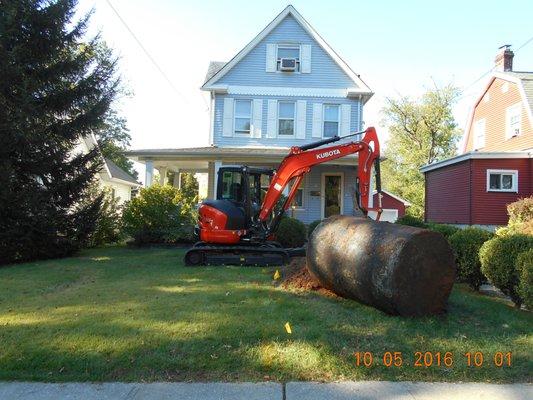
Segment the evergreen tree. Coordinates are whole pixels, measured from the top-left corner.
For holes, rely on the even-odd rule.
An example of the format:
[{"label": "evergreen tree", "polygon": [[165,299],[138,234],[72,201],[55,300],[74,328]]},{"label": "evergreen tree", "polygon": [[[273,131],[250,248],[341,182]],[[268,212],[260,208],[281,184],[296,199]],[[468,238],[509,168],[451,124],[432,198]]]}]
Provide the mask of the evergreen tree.
[{"label": "evergreen tree", "polygon": [[116,75],[116,59],[98,37],[88,40],[84,39],[90,15],[74,21],[76,0],[0,0],[0,172],[0,264],[69,255],[85,244],[93,232],[100,212],[102,197],[98,196],[93,202],[82,201],[87,193],[97,171],[101,168],[98,150],[84,154],[75,148],[83,136],[93,133],[102,126],[119,89],[119,80]]}]

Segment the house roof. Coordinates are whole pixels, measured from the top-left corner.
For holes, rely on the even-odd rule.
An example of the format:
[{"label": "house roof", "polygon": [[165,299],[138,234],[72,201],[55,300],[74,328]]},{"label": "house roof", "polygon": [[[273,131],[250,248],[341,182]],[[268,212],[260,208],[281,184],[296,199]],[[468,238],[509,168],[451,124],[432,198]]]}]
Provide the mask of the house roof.
[{"label": "house roof", "polygon": [[[103,163],[103,169],[102,173],[105,173],[110,180],[116,180],[123,181],[123,183],[129,183],[136,186],[141,186],[141,184],[135,180],[135,178],[130,175],[111,160],[106,158],[101,155]],[[96,137],[92,134],[86,135],[83,139],[89,149],[93,149],[95,147],[99,147]],[[99,151],[100,155],[102,153]]]},{"label": "house roof", "polygon": [[134,177],[133,177],[118,166],[111,160],[107,158],[103,158],[106,165],[108,171],[111,178],[119,179],[134,184],[138,184]]},{"label": "house roof", "polygon": [[[238,53],[234,57],[211,76],[206,81],[202,87],[205,90],[214,90],[213,85],[236,65],[240,61],[264,38],[289,15],[292,15],[295,19],[302,27],[340,67],[357,86],[358,91],[362,94],[366,94],[369,98],[373,94],[371,90],[366,84],[330,46],[325,41],[318,33],[302,16],[292,5],[289,5],[272,21],[251,41]],[[213,63],[210,63],[210,67],[206,76],[210,75],[209,71]]]},{"label": "house roof", "polygon": [[[382,189],[381,192],[397,200],[405,205],[406,207],[411,206],[411,203],[388,191]],[[378,191],[374,190],[372,195],[376,195]]]},{"label": "house roof", "polygon": [[527,112],[531,124],[533,124],[533,72],[520,71],[510,71],[506,72],[494,72],[491,76],[486,85],[474,103],[467,121],[467,125],[465,131],[467,136],[465,138],[463,146],[463,151],[465,151],[467,146],[475,110],[477,106],[491,86],[495,79],[497,78],[509,81],[517,84],[524,104],[526,107]]},{"label": "house roof", "polygon": [[204,83],[205,83],[211,79],[218,71],[223,68],[226,63],[227,62],[214,61],[210,61],[207,73],[205,79]]},{"label": "house roof", "polygon": [[528,151],[506,152],[484,152],[472,151],[451,158],[430,164],[428,164],[420,168],[420,171],[424,173],[433,170],[468,160],[473,159],[500,159],[533,158],[533,152]]}]

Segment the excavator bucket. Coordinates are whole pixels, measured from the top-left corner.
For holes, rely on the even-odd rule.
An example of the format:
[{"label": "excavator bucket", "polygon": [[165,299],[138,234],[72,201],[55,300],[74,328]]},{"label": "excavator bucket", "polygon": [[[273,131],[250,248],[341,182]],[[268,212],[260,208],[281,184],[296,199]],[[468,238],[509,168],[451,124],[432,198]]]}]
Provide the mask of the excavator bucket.
[{"label": "excavator bucket", "polygon": [[368,218],[361,218],[346,216],[335,216],[329,218],[317,226],[310,238],[307,249],[307,267],[312,276],[324,287],[343,297],[354,299],[394,315],[411,316],[422,316],[442,313],[446,311],[447,301],[453,285],[456,267],[453,253],[446,239],[439,233],[423,229],[375,221]]}]

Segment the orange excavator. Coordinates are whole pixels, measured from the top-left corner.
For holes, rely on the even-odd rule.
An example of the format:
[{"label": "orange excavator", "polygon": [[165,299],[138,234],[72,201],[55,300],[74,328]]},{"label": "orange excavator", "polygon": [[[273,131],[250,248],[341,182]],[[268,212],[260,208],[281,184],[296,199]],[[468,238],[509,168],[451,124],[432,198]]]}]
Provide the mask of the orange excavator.
[{"label": "orange excavator", "polygon": [[[358,175],[356,179],[356,189],[357,205],[365,216],[370,211],[376,211],[379,219],[381,212],[380,146],[376,132],[372,126],[363,131],[357,132],[342,137],[336,136],[300,146],[294,146],[276,170],[243,166],[231,166],[221,167],[218,172],[216,200],[204,200],[199,208],[199,220],[195,231],[200,240],[185,254],[185,264],[190,266],[201,265],[282,265],[290,262],[290,257],[305,255],[305,248],[286,249],[275,241],[275,234],[284,213],[292,203],[302,179],[314,166],[353,154],[358,153]],[[375,173],[378,202],[377,207],[370,207],[372,169]],[[328,144],[363,134],[361,141],[344,142],[333,146],[323,147]],[[262,182],[269,182],[266,194],[262,188]],[[282,195],[287,187],[291,187],[286,197]]]}]

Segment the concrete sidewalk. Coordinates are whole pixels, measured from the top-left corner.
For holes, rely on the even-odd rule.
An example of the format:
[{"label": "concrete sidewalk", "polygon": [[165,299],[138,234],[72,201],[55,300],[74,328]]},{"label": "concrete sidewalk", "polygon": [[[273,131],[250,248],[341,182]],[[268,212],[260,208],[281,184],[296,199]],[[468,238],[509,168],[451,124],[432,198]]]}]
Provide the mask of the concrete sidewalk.
[{"label": "concrete sidewalk", "polygon": [[298,399],[311,400],[325,399],[332,400],[354,400],[395,399],[423,400],[460,399],[477,400],[501,399],[526,400],[533,399],[533,386],[528,384],[512,384],[502,385],[478,383],[441,383],[364,381],[357,382],[322,383],[306,382],[291,382],[284,384],[267,382],[263,383],[89,383],[66,383],[62,384],[46,383],[0,382],[0,400],[138,400],[142,399],[151,400],[294,400]]}]

